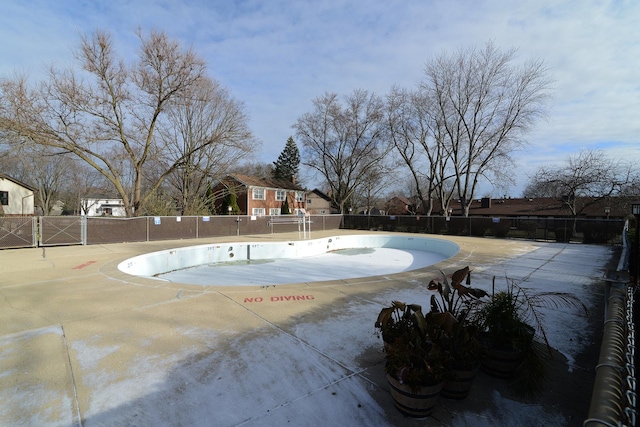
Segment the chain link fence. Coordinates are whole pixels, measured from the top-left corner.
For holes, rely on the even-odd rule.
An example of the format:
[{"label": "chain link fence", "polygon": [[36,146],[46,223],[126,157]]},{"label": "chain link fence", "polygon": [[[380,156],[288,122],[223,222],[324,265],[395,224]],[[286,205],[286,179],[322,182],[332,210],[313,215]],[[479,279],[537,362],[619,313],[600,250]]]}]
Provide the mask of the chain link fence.
[{"label": "chain link fence", "polygon": [[[259,216],[183,216],[137,217],[133,218],[62,216],[32,217],[0,217],[0,249],[43,246],[96,244],[219,237],[301,231],[302,223],[298,221],[282,221],[283,217]],[[624,219],[546,218],[465,217],[417,216],[329,215],[312,215],[307,218],[311,230],[329,230],[346,229],[384,231],[504,238],[518,238],[535,240],[603,244],[621,244]]]},{"label": "chain link fence", "polygon": [[0,217],[0,248],[10,248],[33,247],[37,245],[37,217]]},{"label": "chain link fence", "polygon": [[113,243],[206,238],[224,236],[234,236],[302,231],[308,232],[339,229],[342,222],[342,215],[313,215],[306,217],[305,221],[274,221],[273,218],[285,218],[281,217],[239,216],[174,216],[126,218],[66,216],[26,217],[0,217],[0,249],[46,246],[75,245],[88,245]]}]

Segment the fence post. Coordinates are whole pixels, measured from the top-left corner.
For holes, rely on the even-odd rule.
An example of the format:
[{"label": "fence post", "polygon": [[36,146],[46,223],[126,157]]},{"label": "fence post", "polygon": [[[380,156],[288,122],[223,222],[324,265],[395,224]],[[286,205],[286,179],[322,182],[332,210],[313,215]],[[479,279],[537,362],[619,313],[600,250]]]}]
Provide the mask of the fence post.
[{"label": "fence post", "polygon": [[87,245],[87,217],[83,215],[82,217],[81,215],[81,244],[83,245]]},{"label": "fence post", "polygon": [[37,226],[37,231],[38,245],[42,246],[43,242],[43,237],[42,227],[43,229],[42,218],[44,218],[40,216],[38,217]]},{"label": "fence post", "polygon": [[548,240],[548,220],[546,217],[544,220],[544,239],[545,241]]},{"label": "fence post", "polygon": [[40,217],[35,216],[33,217],[32,218],[32,246],[37,248],[38,244],[38,233],[39,235],[38,228],[38,218]]}]

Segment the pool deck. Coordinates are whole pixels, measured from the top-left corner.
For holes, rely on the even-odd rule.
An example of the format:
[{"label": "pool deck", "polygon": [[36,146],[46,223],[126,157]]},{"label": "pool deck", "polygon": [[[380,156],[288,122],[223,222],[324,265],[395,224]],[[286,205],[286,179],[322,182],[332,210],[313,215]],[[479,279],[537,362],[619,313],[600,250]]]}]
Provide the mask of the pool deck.
[{"label": "pool deck", "polygon": [[[558,280],[593,287],[595,301],[603,301],[601,280],[614,254],[614,248],[526,241],[434,236],[455,241],[462,250],[447,261],[419,270],[386,276],[262,287],[213,287],[166,282],[127,275],[116,268],[121,261],[140,254],[170,248],[214,242],[257,241],[299,241],[297,232],[212,239],[0,250],[0,425],[154,425],[268,426],[295,425],[425,425],[425,421],[407,419],[394,409],[384,375],[382,344],[372,327],[380,309],[394,299],[428,302],[425,285],[430,279],[468,265],[473,269],[474,285],[490,283],[490,276]],[[593,349],[599,347],[600,335],[591,336],[589,356],[572,361],[554,359],[549,394],[540,401],[519,401],[511,397],[503,381],[480,374],[469,397],[463,401],[441,400],[427,425],[507,425],[517,416],[523,425],[581,425],[587,413],[594,366]],[[312,238],[368,232],[341,230],[313,233]],[[572,400],[561,387],[560,383],[571,386]],[[603,317],[588,322],[596,328]]]}]

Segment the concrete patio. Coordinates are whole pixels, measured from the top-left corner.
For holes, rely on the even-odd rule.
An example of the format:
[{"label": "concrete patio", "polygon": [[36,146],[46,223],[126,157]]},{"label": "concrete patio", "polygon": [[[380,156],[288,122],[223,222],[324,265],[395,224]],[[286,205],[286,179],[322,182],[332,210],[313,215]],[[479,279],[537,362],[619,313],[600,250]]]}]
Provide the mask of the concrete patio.
[{"label": "concrete patio", "polygon": [[[298,233],[178,241],[0,250],[0,425],[67,426],[127,425],[146,426],[259,426],[372,425],[415,426],[420,425],[467,426],[580,426],[587,415],[602,330],[603,278],[615,255],[615,247],[440,236],[455,241],[462,249],[456,256],[433,266],[414,271],[385,276],[261,287],[207,286],[173,283],[125,275],[115,267],[129,257],[156,250],[212,242],[298,240]],[[534,402],[512,397],[505,382],[480,373],[468,398],[462,401],[440,400],[432,417],[426,420],[407,419],[395,410],[384,375],[382,344],[373,327],[377,313],[393,299],[428,305],[429,295],[426,286],[430,279],[470,265],[474,286],[490,290],[492,276],[514,278],[531,287],[546,286],[578,294],[591,309],[591,317],[583,318],[571,313],[552,313],[548,316],[551,345],[559,351],[549,363],[548,393]],[[365,234],[361,231],[315,232],[311,238],[343,234]]]}]

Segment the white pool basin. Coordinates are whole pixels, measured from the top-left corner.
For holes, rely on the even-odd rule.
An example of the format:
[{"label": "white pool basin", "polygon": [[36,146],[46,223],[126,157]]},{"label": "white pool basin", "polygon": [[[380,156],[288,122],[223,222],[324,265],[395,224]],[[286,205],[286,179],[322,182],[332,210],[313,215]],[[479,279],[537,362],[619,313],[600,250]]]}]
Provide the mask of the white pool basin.
[{"label": "white pool basin", "polygon": [[459,251],[459,246],[450,241],[433,238],[391,235],[351,235],[299,241],[279,242],[244,242],[201,245],[149,253],[125,260],[117,266],[125,273],[175,282],[217,286],[268,285],[343,279],[391,274],[423,268],[453,256]]}]

